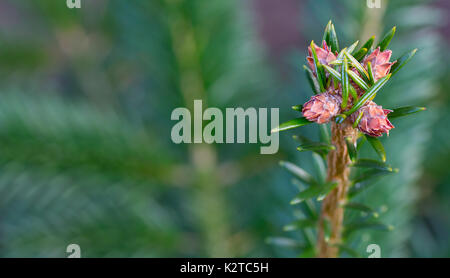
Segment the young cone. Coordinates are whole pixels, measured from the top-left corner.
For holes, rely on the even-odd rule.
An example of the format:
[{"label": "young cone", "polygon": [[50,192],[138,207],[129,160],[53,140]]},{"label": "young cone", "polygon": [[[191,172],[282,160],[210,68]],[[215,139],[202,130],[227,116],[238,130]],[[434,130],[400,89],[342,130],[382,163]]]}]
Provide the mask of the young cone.
[{"label": "young cone", "polygon": [[386,50],[382,52],[380,52],[380,46],[376,49],[369,55],[363,60],[363,64],[367,71],[367,65],[369,61],[371,63],[374,76],[374,80],[375,82],[379,79],[387,75],[389,72],[392,66],[396,61],[392,62],[389,62],[392,52],[391,50]]},{"label": "young cone", "polygon": [[[327,65],[331,62],[335,60],[336,60],[336,56],[333,54],[331,50],[323,40],[322,47],[322,48],[314,44],[314,46],[317,56],[319,62],[323,65]],[[309,66],[313,72],[315,74],[314,60],[311,48],[309,45],[308,49],[308,53],[307,60]]]},{"label": "young cone", "polygon": [[342,101],[340,96],[334,94],[329,91],[324,93],[312,96],[310,100],[304,104],[302,111],[304,117],[310,121],[313,121],[321,124],[329,122],[332,118],[338,114],[340,110],[341,101]]},{"label": "young cone", "polygon": [[394,127],[386,116],[393,110],[384,109],[371,100],[370,102],[362,107],[356,112],[352,114],[353,122],[362,111],[363,114],[357,126],[360,131],[370,136],[377,137],[382,136],[383,132],[389,134],[389,130]]}]

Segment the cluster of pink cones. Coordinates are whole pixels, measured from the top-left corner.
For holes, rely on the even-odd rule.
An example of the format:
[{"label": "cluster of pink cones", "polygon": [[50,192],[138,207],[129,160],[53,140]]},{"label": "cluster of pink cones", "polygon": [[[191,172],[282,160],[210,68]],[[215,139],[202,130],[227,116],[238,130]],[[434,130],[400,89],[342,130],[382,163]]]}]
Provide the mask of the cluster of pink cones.
[{"label": "cluster of pink cones", "polygon": [[[326,123],[333,119],[337,115],[349,110],[352,104],[356,103],[356,98],[360,98],[366,92],[352,80],[348,86],[352,86],[355,93],[353,96],[347,96],[348,100],[343,104],[343,86],[333,78],[326,88],[324,88],[325,92],[312,96],[310,100],[305,103],[302,110],[303,115],[307,120],[316,122],[320,124]],[[350,115],[349,120],[362,132],[370,136],[378,137],[387,132],[394,127],[387,118],[388,113],[393,111],[384,109],[371,100],[367,100],[359,109]],[[380,51],[380,47],[378,47],[363,58],[361,64],[364,68],[364,70],[371,73],[371,79],[375,82],[388,75],[394,62],[390,62],[392,51],[388,50]],[[331,49],[324,40],[321,48],[312,42],[315,52],[316,58],[319,64],[332,67],[339,60],[338,53],[332,53]],[[313,49],[309,46],[307,61],[312,73],[316,78],[318,77],[317,66],[314,61]],[[351,71],[362,79],[362,73],[355,68],[351,68]],[[329,73],[326,72],[325,78],[329,77]]]}]

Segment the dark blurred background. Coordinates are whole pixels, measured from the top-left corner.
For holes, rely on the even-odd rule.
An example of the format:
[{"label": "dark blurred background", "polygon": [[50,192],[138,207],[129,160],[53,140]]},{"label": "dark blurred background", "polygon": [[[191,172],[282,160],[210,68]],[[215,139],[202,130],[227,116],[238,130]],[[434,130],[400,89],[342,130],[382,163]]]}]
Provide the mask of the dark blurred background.
[{"label": "dark blurred background", "polygon": [[[177,107],[192,108],[194,99],[202,99],[205,107],[279,107],[281,122],[297,115],[290,107],[308,100],[311,93],[302,70],[307,46],[311,40],[320,41],[326,22],[333,19],[342,47],[358,39],[363,41],[375,34],[378,38],[396,24],[397,32],[391,45],[394,59],[414,48],[420,49],[415,57],[377,97],[377,102],[387,108],[409,105],[425,105],[428,111],[395,122],[391,137],[382,139],[388,153],[388,161],[401,172],[381,179],[360,197],[360,201],[375,207],[380,213],[380,220],[395,227],[392,231],[359,231],[353,248],[363,253],[368,243],[379,243],[383,257],[450,257],[450,115],[448,50],[450,27],[448,1],[381,0],[381,8],[368,9],[366,1],[286,0],[135,0],[81,0],[82,9],[68,9],[65,0],[0,0],[0,257],[67,257],[66,246],[72,243],[80,244],[82,257],[284,257],[307,256],[300,247],[304,234],[283,231],[283,226],[300,216],[301,210],[288,204],[296,192],[289,175],[277,165],[280,159],[294,162],[311,171],[317,171],[311,154],[297,152],[291,135],[317,136],[316,126],[280,134],[280,151],[275,155],[260,155],[258,144],[173,144],[170,137],[172,110]],[[368,147],[364,154],[376,156]]]}]

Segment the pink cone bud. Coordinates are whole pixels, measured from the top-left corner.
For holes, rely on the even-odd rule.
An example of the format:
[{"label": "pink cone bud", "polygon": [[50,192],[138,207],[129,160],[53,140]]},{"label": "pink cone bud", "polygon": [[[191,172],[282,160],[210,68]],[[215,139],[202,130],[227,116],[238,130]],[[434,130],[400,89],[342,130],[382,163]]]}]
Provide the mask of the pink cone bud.
[{"label": "pink cone bud", "polygon": [[355,121],[360,112],[364,113],[358,125],[359,130],[364,133],[370,136],[377,137],[382,136],[383,132],[389,134],[389,130],[395,127],[389,122],[387,115],[393,110],[383,109],[382,107],[371,101],[369,103],[360,108],[357,112],[353,113],[352,118]]},{"label": "pink cone bud", "polygon": [[387,75],[390,71],[391,67],[395,62],[389,62],[389,60],[392,54],[392,50],[386,50],[382,52],[380,52],[380,48],[379,47],[376,49],[369,55],[363,60],[364,67],[367,69],[367,63],[370,62],[372,67],[374,77],[374,81],[376,81],[381,78]]},{"label": "pink cone bud", "polygon": [[[323,64],[327,65],[331,62],[335,60],[336,60],[336,56],[331,52],[331,50],[323,40],[322,47],[322,48],[314,44],[318,60],[321,64]],[[311,47],[308,47],[308,52],[307,61],[309,66],[314,73],[315,73],[314,61],[313,56],[311,49]]]},{"label": "pink cone bud", "polygon": [[329,92],[324,93],[312,96],[310,100],[304,104],[302,112],[304,117],[310,121],[316,122],[320,124],[329,122],[331,118],[335,116],[339,113],[340,109],[341,101],[341,97],[333,94]]}]

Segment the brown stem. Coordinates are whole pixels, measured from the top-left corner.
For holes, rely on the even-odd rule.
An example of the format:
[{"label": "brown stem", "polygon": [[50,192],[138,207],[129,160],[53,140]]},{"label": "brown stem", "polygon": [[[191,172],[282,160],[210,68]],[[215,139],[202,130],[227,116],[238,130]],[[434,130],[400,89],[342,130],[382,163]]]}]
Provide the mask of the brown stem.
[{"label": "brown stem", "polygon": [[[335,245],[341,243],[341,233],[344,214],[344,209],[342,205],[346,202],[347,193],[349,184],[348,179],[350,170],[348,166],[350,161],[345,140],[346,137],[350,137],[352,142],[355,143],[357,138],[357,130],[352,127],[348,120],[341,124],[332,123],[331,127],[332,139],[332,144],[337,148],[329,153],[327,159],[328,164],[327,181],[334,181],[338,183],[336,187],[324,200],[322,204],[322,208],[318,226],[317,256],[327,258],[338,256],[338,247]],[[325,239],[325,230],[326,220],[329,224],[330,230],[330,236],[328,240]]]}]

